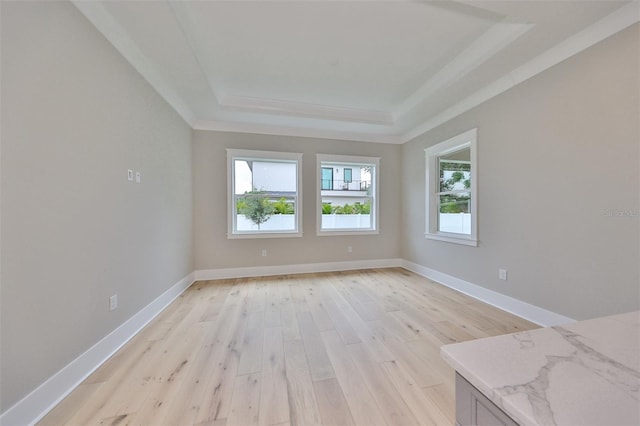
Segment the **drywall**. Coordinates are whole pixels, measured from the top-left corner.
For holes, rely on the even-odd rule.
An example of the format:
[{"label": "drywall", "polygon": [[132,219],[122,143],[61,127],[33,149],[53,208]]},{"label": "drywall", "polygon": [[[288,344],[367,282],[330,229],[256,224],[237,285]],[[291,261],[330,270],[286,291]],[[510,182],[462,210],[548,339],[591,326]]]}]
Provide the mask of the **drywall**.
[{"label": "drywall", "polygon": [[[399,253],[400,188],[400,145],[394,145],[305,138],[205,131],[194,131],[193,148],[194,231],[195,263],[196,270],[318,263],[329,262],[397,258]],[[227,239],[227,148],[296,152],[302,153],[303,236],[298,238]],[[316,236],[316,153],[379,157],[380,196],[379,235],[332,236]],[[268,249],[266,258],[261,256],[262,249]],[[347,246],[352,246],[353,253],[347,253]]]},{"label": "drywall", "polygon": [[[640,27],[636,25],[609,38],[468,112],[409,142],[402,147],[403,177],[402,258],[575,319],[584,319],[640,308],[639,244],[640,218],[638,190],[639,185],[640,49]],[[474,127],[478,127],[478,248],[424,239],[425,174],[424,149]],[[508,281],[498,280],[498,268],[508,269]]]},{"label": "drywall", "polygon": [[[1,346],[1,409],[2,413],[192,271],[191,130],[76,9],[68,2],[1,2],[2,110],[2,130],[1,187],[2,191]],[[127,169],[142,172],[141,184],[127,181]],[[120,307],[111,313],[108,308],[109,296],[118,293]]]}]

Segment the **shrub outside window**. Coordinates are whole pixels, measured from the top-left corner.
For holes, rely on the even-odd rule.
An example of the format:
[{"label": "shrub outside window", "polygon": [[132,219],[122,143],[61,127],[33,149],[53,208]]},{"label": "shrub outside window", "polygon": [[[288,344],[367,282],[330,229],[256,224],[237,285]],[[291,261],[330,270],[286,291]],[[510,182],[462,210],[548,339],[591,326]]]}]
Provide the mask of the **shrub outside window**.
[{"label": "shrub outside window", "polygon": [[227,149],[228,167],[228,238],[301,237],[301,202],[300,183],[301,175],[300,170],[302,154],[292,153]]}]

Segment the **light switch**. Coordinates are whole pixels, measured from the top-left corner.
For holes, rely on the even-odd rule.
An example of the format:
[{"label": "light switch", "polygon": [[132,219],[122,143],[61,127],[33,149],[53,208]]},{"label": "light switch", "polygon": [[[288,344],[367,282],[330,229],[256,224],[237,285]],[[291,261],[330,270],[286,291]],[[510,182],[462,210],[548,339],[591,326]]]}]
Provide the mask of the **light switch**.
[{"label": "light switch", "polygon": [[136,172],[135,177],[136,183],[141,183],[141,172]]}]

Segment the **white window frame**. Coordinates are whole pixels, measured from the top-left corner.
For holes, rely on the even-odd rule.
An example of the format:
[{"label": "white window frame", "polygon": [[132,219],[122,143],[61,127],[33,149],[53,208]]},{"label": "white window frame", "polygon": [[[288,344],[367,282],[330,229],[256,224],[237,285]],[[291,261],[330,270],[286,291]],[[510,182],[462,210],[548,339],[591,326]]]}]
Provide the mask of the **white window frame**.
[{"label": "white window frame", "polygon": [[[351,235],[379,235],[379,183],[380,157],[375,157],[353,156],[343,155],[321,154],[316,154],[317,163],[316,168],[316,228],[318,236]],[[374,170],[372,174],[372,184],[371,223],[371,228],[323,229],[322,228],[322,191],[321,187],[322,177],[322,163],[343,164],[346,166],[353,165],[374,166]]]},{"label": "white window frame", "polygon": [[[477,207],[478,195],[477,189],[478,185],[477,174],[478,167],[477,158],[477,129],[475,128],[425,149],[426,163],[426,228],[425,237],[429,239],[472,246],[478,246],[478,211]],[[439,191],[438,157],[458,151],[466,148],[470,148],[471,174],[471,184],[469,190],[471,194],[470,206],[471,214],[471,229],[470,235],[438,231],[438,208],[437,195]]]},{"label": "white window frame", "polygon": [[[236,149],[227,149],[227,195],[228,193],[227,204],[228,227],[227,236],[228,239],[272,238],[302,237],[302,226],[302,153],[296,153]],[[279,162],[296,163],[296,193],[294,206],[295,214],[295,230],[285,230],[267,231],[263,230],[255,231],[236,231],[236,211],[234,160],[262,160],[274,162]]]}]

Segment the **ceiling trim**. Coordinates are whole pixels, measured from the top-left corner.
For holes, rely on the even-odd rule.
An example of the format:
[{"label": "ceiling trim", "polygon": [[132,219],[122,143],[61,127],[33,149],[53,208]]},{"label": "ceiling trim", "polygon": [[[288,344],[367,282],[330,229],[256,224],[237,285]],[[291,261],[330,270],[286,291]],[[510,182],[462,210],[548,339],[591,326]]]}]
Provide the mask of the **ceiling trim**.
[{"label": "ceiling trim", "polygon": [[635,0],[622,7],[583,30],[570,37],[518,68],[498,79],[451,107],[445,110],[407,132],[400,137],[401,143],[405,143],[504,92],[578,53],[640,21],[640,4],[639,0]]},{"label": "ceiling trim", "polygon": [[439,90],[447,87],[455,82],[460,80],[518,38],[535,26],[531,24],[504,20],[495,24],[479,38],[474,41],[421,86],[417,91],[410,96],[397,108],[393,111],[395,117],[400,117],[409,112],[417,106],[426,101],[429,97]]},{"label": "ceiling trim", "polygon": [[[435,91],[463,77],[482,63],[488,57],[530,29],[530,25],[505,22],[495,25],[473,44],[484,53],[470,52],[468,47],[463,53],[469,57],[459,55],[448,65],[427,82],[414,94],[409,97],[395,113],[381,111],[365,110],[239,96],[214,93],[209,69],[213,65],[200,62],[209,86],[218,101],[215,106],[219,113],[234,108],[256,113],[265,113],[323,119],[328,126],[332,122],[346,122],[381,125],[377,130],[371,132],[298,127],[279,124],[260,124],[234,121],[200,120],[135,43],[127,32],[113,17],[101,2],[91,2],[80,0],[71,0],[76,7],[173,108],[193,129],[349,140],[392,144],[405,143],[467,111],[622,30],[640,21],[640,1],[634,0],[518,68],[504,75],[460,102],[404,132],[393,133],[399,115],[406,113]],[[190,34],[183,24],[190,21],[188,8],[181,6],[180,2],[169,2],[197,61],[201,60],[202,55],[197,54],[197,34]]]},{"label": "ceiling trim", "polygon": [[202,45],[201,38],[197,33],[193,24],[193,19],[186,2],[169,1],[168,4],[173,13],[179,28],[184,35],[187,43],[196,61],[197,61],[206,80],[210,91],[214,98],[216,103],[215,107],[220,107],[220,94],[214,90],[215,82],[211,80],[214,73],[215,65],[209,60],[207,60],[208,56],[202,53],[206,50]]},{"label": "ceiling trim", "polygon": [[262,134],[266,135],[287,136],[315,138],[338,140],[345,140],[376,143],[399,144],[406,142],[397,135],[391,134],[382,134],[359,132],[354,132],[339,130],[300,128],[288,126],[282,126],[263,124],[205,120],[198,120],[191,126],[195,130],[204,130],[228,132]]},{"label": "ceiling trim", "polygon": [[195,122],[196,116],[184,101],[158,71],[155,65],[151,63],[132,40],[127,32],[112,16],[105,8],[102,3],[95,1],[71,0],[75,6],[98,30],[116,49],[142,76],[189,125]]},{"label": "ceiling trim", "polygon": [[385,125],[389,126],[395,123],[393,116],[390,112],[350,108],[295,102],[284,101],[273,99],[259,98],[231,95],[226,95],[220,103],[220,106],[250,112],[276,114],[305,117],[328,120],[352,122]]}]

